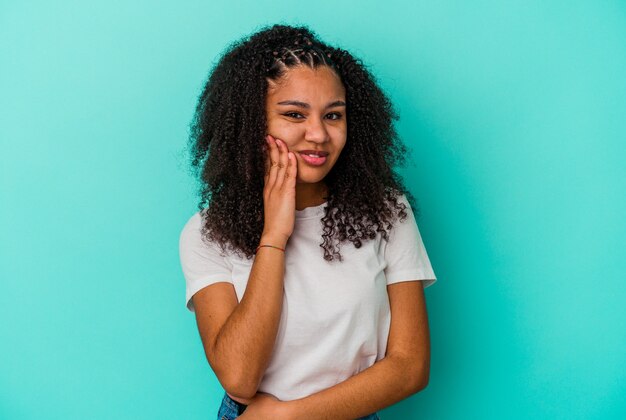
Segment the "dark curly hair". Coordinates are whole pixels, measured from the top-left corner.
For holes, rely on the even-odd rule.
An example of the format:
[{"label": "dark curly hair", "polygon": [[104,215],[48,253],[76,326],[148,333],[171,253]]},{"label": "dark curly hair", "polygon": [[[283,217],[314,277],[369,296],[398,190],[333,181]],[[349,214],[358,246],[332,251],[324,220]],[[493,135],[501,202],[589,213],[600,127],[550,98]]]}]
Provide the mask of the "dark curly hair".
[{"label": "dark curly hair", "polygon": [[403,164],[408,150],[398,137],[393,122],[399,118],[390,101],[361,61],[345,50],[324,44],[307,26],[291,26],[275,24],[233,43],[227,48],[211,71],[200,95],[190,127],[191,161],[195,176],[200,180],[200,201],[197,209],[206,212],[202,232],[203,239],[218,242],[223,251],[229,250],[251,259],[260,240],[264,223],[263,199],[266,122],[265,103],[269,80],[279,80],[288,68],[303,65],[311,67],[328,66],[336,72],[345,87],[348,128],[346,143],[335,165],[324,179],[327,192],[321,247],[326,261],[343,260],[338,247],[348,240],[357,248],[380,232],[385,240],[396,219],[407,219],[406,206],[397,199],[403,193],[418,216],[414,197],[404,186],[401,178],[394,170],[394,166]]}]

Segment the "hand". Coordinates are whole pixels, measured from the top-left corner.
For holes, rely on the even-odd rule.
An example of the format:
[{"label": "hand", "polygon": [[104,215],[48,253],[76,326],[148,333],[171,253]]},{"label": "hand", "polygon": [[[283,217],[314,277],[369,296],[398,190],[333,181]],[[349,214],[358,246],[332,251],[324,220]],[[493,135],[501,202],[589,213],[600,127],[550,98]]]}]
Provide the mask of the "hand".
[{"label": "hand", "polygon": [[267,393],[257,392],[243,413],[236,418],[246,420],[290,420],[293,418],[288,408],[287,402],[283,402],[272,395]]},{"label": "hand", "polygon": [[297,164],[296,156],[289,151],[285,143],[269,135],[266,138],[268,145],[265,163],[264,189],[263,193],[264,207],[264,227],[262,236],[269,237],[279,242],[271,245],[284,246],[293,232],[295,221],[295,211]]}]

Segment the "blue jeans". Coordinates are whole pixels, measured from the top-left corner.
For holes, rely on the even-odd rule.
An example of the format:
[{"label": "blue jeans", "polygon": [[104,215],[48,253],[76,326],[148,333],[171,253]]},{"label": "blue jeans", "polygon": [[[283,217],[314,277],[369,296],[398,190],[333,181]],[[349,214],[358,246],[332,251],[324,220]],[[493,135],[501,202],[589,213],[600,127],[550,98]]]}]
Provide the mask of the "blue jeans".
[{"label": "blue jeans", "polygon": [[[236,418],[245,411],[247,405],[242,404],[236,401],[229,397],[227,393],[225,393],[220,407],[218,413],[217,420],[232,420]],[[356,420],[380,420],[376,412],[367,416],[360,418]]]}]

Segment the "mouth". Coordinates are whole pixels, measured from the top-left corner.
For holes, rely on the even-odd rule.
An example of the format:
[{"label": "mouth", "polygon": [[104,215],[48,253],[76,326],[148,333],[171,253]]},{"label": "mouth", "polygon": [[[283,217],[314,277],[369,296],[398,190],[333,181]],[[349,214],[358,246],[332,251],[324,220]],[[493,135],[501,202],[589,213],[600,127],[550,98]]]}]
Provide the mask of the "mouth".
[{"label": "mouth", "polygon": [[327,157],[329,153],[324,151],[305,150],[298,152],[304,162],[312,166],[319,166],[323,165],[326,161]]}]

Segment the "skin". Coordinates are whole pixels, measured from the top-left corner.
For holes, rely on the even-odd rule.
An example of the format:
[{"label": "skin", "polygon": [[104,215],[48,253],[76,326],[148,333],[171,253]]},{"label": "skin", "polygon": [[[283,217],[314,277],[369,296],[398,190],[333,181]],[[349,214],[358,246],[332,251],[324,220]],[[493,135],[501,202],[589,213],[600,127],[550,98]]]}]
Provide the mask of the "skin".
[{"label": "skin", "polygon": [[425,388],[428,384],[430,360],[430,345],[428,321],[422,281],[404,281],[387,286],[392,316],[388,343],[385,357],[359,373],[336,385],[300,399],[288,401],[280,401],[270,394],[258,393],[239,418],[243,420],[317,420],[354,419],[377,411],[401,401]]},{"label": "skin", "polygon": [[[337,160],[345,144],[347,135],[347,124],[345,116],[345,89],[339,77],[328,67],[311,68],[302,66],[289,69],[279,81],[270,81],[266,98],[267,138],[264,185],[264,209],[265,219],[261,242],[284,248],[293,231],[295,220],[295,211],[325,202],[326,187],[323,180]],[[258,253],[251,274],[246,293],[240,305],[236,306],[234,295],[230,290],[223,292],[228,294],[231,305],[219,315],[207,315],[203,318],[219,318],[228,320],[214,323],[207,321],[208,325],[223,325],[217,339],[205,341],[220,343],[209,347],[210,359],[216,370],[221,366],[232,365],[226,359],[235,339],[243,340],[235,347],[257,349],[253,355],[242,354],[245,362],[233,363],[238,366],[246,366],[245,370],[253,380],[251,386],[256,387],[269,360],[282,306],[282,282],[284,271],[284,253],[263,247]],[[320,166],[312,166],[303,161],[298,150],[322,150],[329,153],[324,164]],[[258,392],[252,399],[229,394],[234,400],[258,408],[274,396]],[[263,292],[256,293],[255,287],[261,275]],[[248,312],[265,308],[268,313],[252,315]],[[263,325],[253,325],[251,320],[264,319]],[[205,306],[215,309],[216,305],[208,302]],[[204,293],[198,293],[198,300],[202,299]],[[201,305],[197,305],[197,311],[202,312]],[[254,332],[249,338],[246,330]],[[231,383],[242,383],[235,378]]]},{"label": "skin", "polygon": [[[339,77],[331,68],[324,66],[312,69],[307,66],[297,66],[289,69],[279,81],[269,81],[266,103],[267,131],[273,137],[281,141],[288,151],[294,152],[297,165],[296,192],[296,209],[301,210],[307,207],[319,205],[326,201],[324,197],[326,190],[323,180],[338,159],[347,139],[347,129],[345,89]],[[316,168],[306,163],[298,152],[303,150],[321,150],[329,152],[325,164]],[[288,101],[296,101],[302,104],[280,104]]]},{"label": "skin", "polygon": [[[327,67],[315,69],[302,67],[291,69],[283,80],[271,86],[267,96],[266,108],[269,132],[264,195],[266,222],[261,242],[285,244],[293,230],[293,211],[324,203],[325,186],[323,180],[337,160],[345,144],[347,131],[345,116],[345,105],[335,105],[329,109],[328,104],[339,100],[345,102],[345,91],[338,77]],[[430,346],[427,315],[422,283],[417,281],[406,281],[387,286],[391,313],[391,325],[385,358],[345,381],[304,398],[284,402],[269,394],[258,392],[252,398],[239,401],[249,405],[239,419],[291,419],[350,419],[366,415],[402,400],[424,388],[428,382],[430,359]],[[304,149],[324,150],[330,153],[325,164],[319,167],[313,167],[305,163],[296,152]],[[297,100],[309,105],[282,105],[278,102]]]}]

